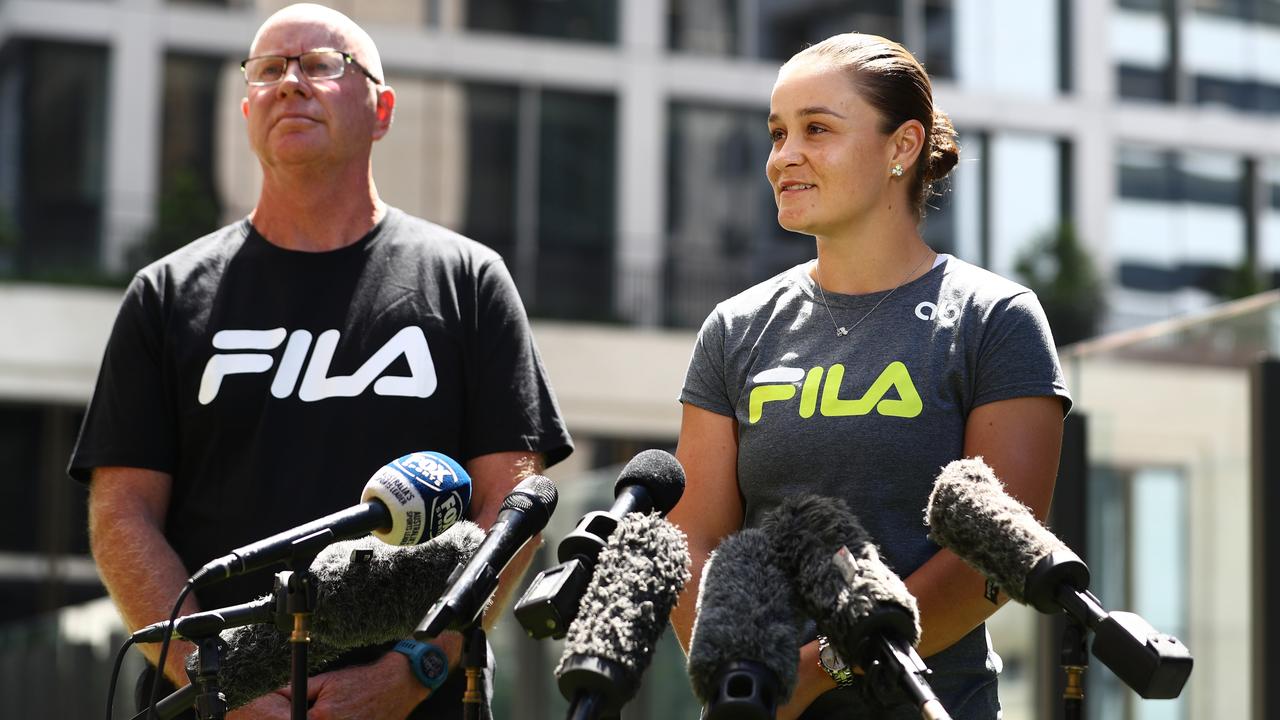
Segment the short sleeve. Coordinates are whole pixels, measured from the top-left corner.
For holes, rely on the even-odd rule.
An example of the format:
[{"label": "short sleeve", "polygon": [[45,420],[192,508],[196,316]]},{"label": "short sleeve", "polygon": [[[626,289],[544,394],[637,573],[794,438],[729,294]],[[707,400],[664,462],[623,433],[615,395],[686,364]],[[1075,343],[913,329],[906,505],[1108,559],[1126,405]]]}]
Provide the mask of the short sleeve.
[{"label": "short sleeve", "polygon": [[162,354],[163,342],[161,301],[155,287],[143,275],[134,278],[124,297],[108,341],[93,393],[69,464],[68,473],[77,481],[88,482],[93,468],[105,466],[135,467],[174,473],[177,455],[177,421],[165,376]]},{"label": "short sleeve", "polygon": [[698,334],[679,399],[683,403],[688,403],[721,415],[734,416],[735,412],[734,401],[729,392],[725,372],[725,337],[726,329],[722,314],[717,307],[705,320]]},{"label": "short sleeve", "polygon": [[517,290],[504,263],[496,259],[481,264],[477,277],[475,353],[477,371],[470,374],[470,396],[464,441],[465,455],[471,457],[502,451],[522,450],[543,453],[547,467],[567,457],[573,448]]},{"label": "short sleeve", "polygon": [[1052,396],[1062,399],[1064,416],[1070,410],[1072,400],[1067,389],[1047,319],[1036,296],[1031,291],[1024,291],[996,303],[988,317],[979,349],[975,372],[975,386],[971,408],[992,402],[1019,397]]}]

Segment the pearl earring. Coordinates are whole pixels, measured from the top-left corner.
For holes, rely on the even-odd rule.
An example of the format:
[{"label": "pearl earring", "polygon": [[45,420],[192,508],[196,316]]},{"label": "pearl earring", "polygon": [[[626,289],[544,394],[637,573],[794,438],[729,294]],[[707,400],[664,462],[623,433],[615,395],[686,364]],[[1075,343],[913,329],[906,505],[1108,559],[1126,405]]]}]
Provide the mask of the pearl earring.
[{"label": "pearl earring", "polygon": [[900,177],[904,174],[904,170],[903,166],[899,163],[895,163],[891,168],[890,173],[895,177]]}]

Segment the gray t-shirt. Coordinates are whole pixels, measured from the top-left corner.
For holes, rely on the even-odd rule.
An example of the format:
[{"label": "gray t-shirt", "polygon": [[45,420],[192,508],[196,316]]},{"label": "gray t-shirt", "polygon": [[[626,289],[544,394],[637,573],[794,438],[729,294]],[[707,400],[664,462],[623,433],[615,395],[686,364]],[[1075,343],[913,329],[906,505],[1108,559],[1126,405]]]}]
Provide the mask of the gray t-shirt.
[{"label": "gray t-shirt", "polygon": [[[888,566],[905,578],[939,550],[928,538],[923,518],[926,502],[940,467],[962,456],[965,422],[972,408],[994,401],[1025,396],[1060,396],[1065,413],[1071,404],[1043,310],[1032,291],[983,269],[944,254],[928,273],[896,290],[857,296],[826,292],[829,314],[804,263],[719,304],[705,321],[695,347],[680,400],[735,419],[738,427],[738,481],[745,508],[744,526],[752,527],[785,497],[803,492],[843,498],[876,542]],[[999,666],[981,627],[928,662],[934,672],[994,673]],[[837,337],[833,323],[852,328],[847,336]]]}]

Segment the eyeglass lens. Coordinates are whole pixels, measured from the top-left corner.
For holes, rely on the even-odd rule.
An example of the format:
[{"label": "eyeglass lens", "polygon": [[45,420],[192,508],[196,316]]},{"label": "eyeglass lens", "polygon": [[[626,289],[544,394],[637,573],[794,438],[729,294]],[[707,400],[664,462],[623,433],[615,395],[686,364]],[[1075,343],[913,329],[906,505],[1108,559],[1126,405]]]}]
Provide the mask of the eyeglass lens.
[{"label": "eyeglass lens", "polygon": [[[305,53],[297,57],[302,74],[313,80],[333,79],[344,75],[346,61],[342,53],[335,51],[318,51]],[[286,74],[288,65],[293,58],[281,56],[266,56],[247,60],[244,66],[247,81],[256,84],[271,84],[281,81]]]}]

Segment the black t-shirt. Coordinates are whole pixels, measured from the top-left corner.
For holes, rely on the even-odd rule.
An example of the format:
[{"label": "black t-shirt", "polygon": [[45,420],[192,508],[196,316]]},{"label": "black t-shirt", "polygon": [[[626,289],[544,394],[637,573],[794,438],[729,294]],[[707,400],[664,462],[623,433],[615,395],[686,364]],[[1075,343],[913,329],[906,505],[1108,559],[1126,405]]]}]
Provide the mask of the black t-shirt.
[{"label": "black t-shirt", "polygon": [[[487,453],[518,450],[543,452],[549,465],[567,456],[572,448],[513,283],[501,258],[489,248],[391,207],[380,224],[354,245],[322,253],[289,251],[268,243],[246,219],[202,238],[139,272],[124,297],[68,472],[83,482],[95,466],[128,466],[164,471],[175,478],[165,532],[189,572],[238,546],[357,503],[366,480],[382,465],[408,452],[434,449],[462,462]],[[241,602],[271,591],[271,573],[264,571],[209,586],[197,594],[205,609]]]}]

